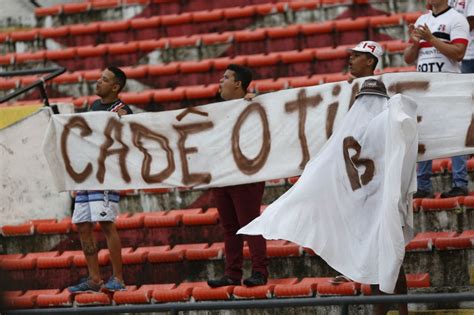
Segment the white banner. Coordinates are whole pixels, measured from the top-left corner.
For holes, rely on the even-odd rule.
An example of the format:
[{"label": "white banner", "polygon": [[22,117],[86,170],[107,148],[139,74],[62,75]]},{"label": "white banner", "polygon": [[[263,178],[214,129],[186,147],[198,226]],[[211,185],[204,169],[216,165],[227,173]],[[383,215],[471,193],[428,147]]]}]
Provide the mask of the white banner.
[{"label": "white banner", "polygon": [[[45,140],[43,148],[59,190],[121,189],[182,186],[198,187],[225,186],[299,175],[305,165],[320,149],[345,116],[365,78],[351,83],[341,82],[305,88],[285,90],[260,96],[251,101],[237,100],[173,111],[131,115],[120,118],[115,113],[103,112],[53,116]],[[418,105],[419,154],[418,161],[474,152],[473,100],[474,74],[458,74],[394,73],[381,76],[391,95],[399,93],[413,97]]]},{"label": "white banner", "polygon": [[[57,193],[42,150],[43,138],[50,121],[51,113],[49,109],[41,109],[35,113],[5,128],[0,130],[0,182],[2,186],[0,190],[0,225],[11,225],[23,223],[33,219],[61,219],[70,215],[71,199],[68,193]],[[61,105],[61,112],[73,112],[73,105]]]}]

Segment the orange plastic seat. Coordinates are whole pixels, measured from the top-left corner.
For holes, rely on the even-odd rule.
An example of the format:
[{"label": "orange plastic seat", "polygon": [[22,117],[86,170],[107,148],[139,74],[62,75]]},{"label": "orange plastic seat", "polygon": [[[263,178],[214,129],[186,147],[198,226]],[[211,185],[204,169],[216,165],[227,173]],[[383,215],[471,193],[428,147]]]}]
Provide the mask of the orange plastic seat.
[{"label": "orange plastic seat", "polygon": [[431,250],[436,239],[441,237],[446,238],[452,238],[458,234],[455,232],[423,232],[417,234],[409,243],[406,247],[406,251],[429,251]]},{"label": "orange plastic seat", "polygon": [[42,17],[58,15],[62,12],[62,6],[60,5],[52,5],[54,6],[42,7],[38,7],[34,9],[35,15],[37,17]]},{"label": "orange plastic seat", "polygon": [[288,297],[308,297],[316,295],[318,284],[327,282],[333,278],[327,277],[320,277],[318,278],[303,278],[300,282],[292,284],[279,284],[275,286],[274,291],[274,296],[279,298]]},{"label": "orange plastic seat", "polygon": [[272,80],[270,81],[264,80],[261,82],[256,82],[255,87],[256,91],[259,93],[263,93],[277,91],[282,90],[287,88],[288,82],[284,80],[279,80],[274,81]]},{"label": "orange plastic seat", "polygon": [[385,48],[387,53],[394,53],[403,52],[409,45],[409,43],[407,42],[395,40],[396,41],[389,41],[385,43]]},{"label": "orange plastic seat", "polygon": [[0,78],[0,90],[4,90],[2,91],[13,89],[18,87],[20,81],[16,78],[10,78],[6,79],[4,78]]},{"label": "orange plastic seat", "polygon": [[214,45],[230,43],[232,41],[233,37],[233,33],[231,32],[226,32],[222,33],[215,33],[203,34],[201,37],[201,41],[202,45],[206,46],[207,45]]},{"label": "orange plastic seat", "polygon": [[209,10],[203,11],[196,11],[192,12],[192,21],[196,23],[208,22],[222,20],[224,16],[224,10],[222,9],[215,9],[208,11]]},{"label": "orange plastic seat", "polygon": [[301,27],[301,33],[305,35],[306,36],[314,34],[321,34],[330,33],[334,31],[335,26],[335,22],[333,21],[325,21],[327,22],[316,23],[312,23],[302,24]]},{"label": "orange plastic seat", "polygon": [[467,230],[458,235],[454,235],[439,237],[434,240],[434,245],[437,250],[444,250],[461,249],[465,249],[473,247],[474,237],[474,230]]},{"label": "orange plastic seat", "polygon": [[332,74],[328,74],[324,75],[324,83],[330,83],[334,82],[347,81],[350,75],[349,73],[334,73]]},{"label": "orange plastic seat", "polygon": [[66,289],[65,288],[62,292],[54,294],[50,293],[42,293],[37,296],[36,303],[38,307],[63,307],[68,306],[66,307],[72,306],[73,297],[71,293]]},{"label": "orange plastic seat", "polygon": [[256,7],[254,6],[248,5],[250,6],[239,7],[235,7],[225,8],[224,11],[224,17],[227,19],[232,19],[250,17],[254,16],[256,13]]},{"label": "orange plastic seat", "polygon": [[187,301],[189,300],[194,289],[198,287],[207,287],[207,282],[195,282],[191,283],[189,282],[185,282],[180,284],[176,287],[170,290],[160,289],[155,289],[152,295],[153,299],[159,302],[172,302]]},{"label": "orange plastic seat", "polygon": [[185,96],[185,89],[183,88],[177,87],[179,88],[171,89],[162,89],[154,90],[153,96],[153,100],[158,103],[170,101],[179,101],[184,100]]},{"label": "orange plastic seat", "polygon": [[142,264],[146,261],[148,253],[149,252],[136,250],[135,251],[131,248],[122,248],[121,252],[123,264],[125,265],[138,264]]},{"label": "orange plastic seat", "polygon": [[15,58],[15,62],[18,64],[28,62],[33,62],[42,61],[44,60],[46,55],[44,51],[39,51],[35,52],[32,52],[16,53]]},{"label": "orange plastic seat", "polygon": [[39,80],[39,77],[35,75],[27,75],[29,76],[24,76],[20,77],[19,82],[20,80],[20,85],[23,87],[28,86],[34,83]]},{"label": "orange plastic seat", "polygon": [[12,297],[5,300],[6,307],[12,309],[25,309],[34,308],[36,305],[37,297],[43,294],[52,295],[60,293],[58,289],[48,289],[44,290],[30,290],[26,291],[23,295]]},{"label": "orange plastic seat", "polygon": [[99,79],[101,75],[101,70],[99,69],[95,69],[91,70],[79,71],[83,79],[87,81],[95,81]]},{"label": "orange plastic seat", "polygon": [[168,216],[168,213],[164,211],[159,211],[161,212],[149,213],[145,214],[144,222],[144,226],[150,228],[163,227],[178,226],[181,221],[182,217],[183,216],[172,215]]},{"label": "orange plastic seat", "polygon": [[237,56],[233,58],[227,57],[217,58],[213,59],[213,64],[214,70],[220,71],[224,70],[231,64],[246,65],[247,63],[247,57],[245,56]]},{"label": "orange plastic seat", "polygon": [[169,46],[169,40],[165,38],[162,38],[158,40],[153,39],[151,40],[142,40],[138,42],[138,48],[140,51],[147,52],[153,51],[157,49],[163,49]]},{"label": "orange plastic seat", "polygon": [[0,65],[9,65],[14,63],[15,54],[13,53],[6,53],[8,54],[0,55]]},{"label": "orange plastic seat", "polygon": [[293,11],[306,10],[313,10],[317,9],[320,5],[320,2],[317,0],[310,1],[304,0],[300,0],[298,1],[292,1],[288,3],[289,8]]},{"label": "orange plastic seat", "polygon": [[320,48],[315,51],[315,56],[317,60],[322,60],[343,59],[347,59],[349,55],[347,48],[338,46],[340,47],[332,48]]},{"label": "orange plastic seat", "polygon": [[333,284],[329,282],[322,282],[317,285],[317,293],[320,295],[355,295],[359,294],[361,285],[359,283],[353,282],[348,282],[337,284]]},{"label": "orange plastic seat", "polygon": [[119,95],[121,95],[120,97],[125,103],[129,104],[138,105],[145,104],[149,104],[152,99],[153,95],[153,92],[149,90],[145,90],[147,91],[137,92],[124,92]]},{"label": "orange plastic seat", "polygon": [[299,33],[301,29],[301,25],[291,25],[283,27],[273,27],[267,28],[267,36],[272,39],[275,38],[281,38],[294,37],[298,36]]},{"label": "orange plastic seat", "polygon": [[421,204],[421,210],[426,211],[435,211],[450,210],[459,209],[463,203],[464,199],[464,197],[455,197],[453,198],[434,199],[428,198],[423,198]]},{"label": "orange plastic seat", "polygon": [[276,53],[272,53],[268,54],[259,54],[251,55],[247,56],[247,65],[251,67],[253,67],[268,66],[277,64],[280,60],[280,54]]},{"label": "orange plastic seat", "polygon": [[130,28],[130,24],[131,24],[130,20],[121,20],[119,21],[107,21],[99,22],[99,31],[102,32],[113,32],[126,31]]},{"label": "orange plastic seat", "polygon": [[312,62],[314,58],[314,50],[304,50],[302,51],[292,51],[280,52],[280,57],[283,63],[287,64],[290,63],[301,63]]},{"label": "orange plastic seat", "polygon": [[[131,216],[127,217],[118,217],[115,222],[116,228],[120,230],[123,229],[136,229],[141,228],[145,225],[144,224],[145,213],[136,213]],[[126,103],[127,103],[123,98],[122,100]],[[151,98],[151,93],[150,95],[150,100]]]},{"label": "orange plastic seat", "polygon": [[34,228],[33,224],[29,223],[24,223],[26,224],[16,225],[7,225],[0,227],[0,234],[4,236],[15,236],[28,235],[32,235],[34,232]]},{"label": "orange plastic seat", "polygon": [[58,26],[60,27],[40,28],[39,33],[40,37],[45,38],[56,38],[65,37],[69,35],[69,26]]},{"label": "orange plastic seat", "polygon": [[92,4],[92,9],[96,10],[111,9],[116,8],[120,6],[120,4],[119,0],[103,0],[99,1],[93,1]]},{"label": "orange plastic seat", "polygon": [[254,30],[243,30],[235,31],[234,34],[234,39],[237,43],[241,42],[258,41],[263,41],[266,37],[266,30],[264,29],[258,29]]},{"label": "orange plastic seat", "polygon": [[176,25],[191,23],[192,21],[192,14],[188,12],[185,12],[187,13],[165,15],[161,16],[161,25],[165,26]]},{"label": "orange plastic seat", "polygon": [[11,32],[10,35],[10,40],[14,42],[21,41],[31,41],[35,40],[38,36],[39,34],[39,30],[37,29],[30,29],[32,30],[17,31]]},{"label": "orange plastic seat", "polygon": [[110,305],[111,303],[111,299],[108,294],[102,293],[82,293],[75,296],[74,299],[77,306],[83,306],[102,305]]},{"label": "orange plastic seat", "polygon": [[79,35],[94,34],[98,34],[99,30],[99,22],[91,22],[93,23],[83,24],[79,24],[71,25],[70,28],[70,35],[72,36]]},{"label": "orange plastic seat", "polygon": [[195,301],[218,300],[227,300],[231,298],[234,290],[235,286],[227,286],[215,288],[208,287],[206,282],[206,285],[199,285],[194,287],[191,294]]},{"label": "orange plastic seat", "polygon": [[212,98],[216,96],[219,88],[219,84],[211,84],[206,86],[202,85],[196,86],[190,86],[185,88],[185,95],[186,99],[190,100],[195,99],[201,99]]},{"label": "orange plastic seat", "polygon": [[177,74],[178,72],[179,67],[179,63],[177,62],[169,62],[171,63],[160,65],[148,65],[148,75],[151,76],[159,76]]},{"label": "orange plastic seat", "polygon": [[[301,256],[302,254],[302,249],[300,246],[285,240],[267,240],[267,257],[280,257]],[[250,258],[250,251],[247,243],[244,247],[243,252],[245,258]]]},{"label": "orange plastic seat", "polygon": [[57,84],[69,84],[78,83],[80,82],[82,78],[80,73],[76,72],[71,72],[73,73],[64,73],[61,75],[53,79],[52,81]]},{"label": "orange plastic seat", "polygon": [[298,278],[286,278],[284,279],[269,279],[266,285],[252,287],[238,286],[234,288],[233,296],[237,299],[262,299],[271,298],[273,295],[274,289],[276,285],[289,285],[294,284],[298,282]]},{"label": "orange plastic seat", "polygon": [[464,205],[467,209],[471,209],[474,208],[474,196],[466,196],[464,200]]},{"label": "orange plastic seat", "polygon": [[367,17],[358,17],[360,18],[352,19],[348,19],[336,20],[335,23],[335,27],[336,31],[342,32],[346,31],[365,30],[368,28],[369,24],[369,18]]},{"label": "orange plastic seat", "polygon": [[188,260],[201,260],[218,259],[222,259],[224,252],[224,242],[217,242],[219,243],[214,243],[210,246],[202,246],[202,244],[197,248],[187,248],[185,252],[185,258]]},{"label": "orange plastic seat", "polygon": [[182,219],[183,224],[186,225],[210,225],[217,224],[219,218],[219,214],[218,213],[217,208],[210,208],[205,211],[206,212],[194,213],[184,213]]},{"label": "orange plastic seat", "polygon": [[27,253],[24,257],[18,258],[6,258],[1,260],[0,264],[2,269],[9,270],[30,270],[36,268],[38,258],[44,258],[60,256],[58,251],[52,251],[50,252]]},{"label": "orange plastic seat", "polygon": [[174,284],[151,284],[147,285],[143,285],[139,288],[135,290],[119,291],[114,293],[113,298],[116,304],[120,305],[121,304],[145,304],[151,302],[152,295],[155,290],[160,291],[162,290],[167,291],[174,289],[177,286]]},{"label": "orange plastic seat", "polygon": [[200,36],[196,35],[190,35],[188,36],[178,36],[169,38],[169,46],[170,48],[174,48],[191,47],[198,46],[200,42]]},{"label": "orange plastic seat", "polygon": [[84,58],[90,57],[103,56],[107,54],[108,49],[108,45],[101,45],[95,46],[90,45],[86,46],[78,47],[76,51],[77,56]]},{"label": "orange plastic seat", "polygon": [[467,167],[468,171],[474,171],[474,157],[470,159],[467,162]]},{"label": "orange plastic seat", "polygon": [[210,60],[202,60],[200,61],[186,61],[180,62],[179,67],[181,73],[188,73],[203,72],[207,72],[211,69],[212,64]]},{"label": "orange plastic seat", "polygon": [[76,54],[76,48],[64,48],[66,49],[56,50],[47,50],[46,53],[46,59],[49,60],[58,60],[71,59],[75,58]]},{"label": "orange plastic seat", "polygon": [[423,288],[430,287],[430,277],[428,273],[424,273],[422,274],[408,274],[406,275],[407,285],[408,288]]},{"label": "orange plastic seat", "polygon": [[404,14],[404,19],[407,24],[415,23],[418,18],[419,17],[423,14],[425,13],[423,12],[408,12]]},{"label": "orange plastic seat", "polygon": [[[145,255],[146,260],[151,263],[158,263],[167,261],[163,256],[166,252],[170,251],[170,246],[168,245],[163,245],[161,246],[140,247],[135,250],[135,253],[144,253]],[[184,255],[180,257],[175,257],[174,261],[179,261],[183,259]],[[168,258],[170,257],[165,257]]]},{"label": "orange plastic seat", "polygon": [[388,15],[375,16],[369,17],[369,23],[370,27],[381,27],[385,26],[398,25],[402,24],[404,15],[402,14],[394,14],[387,16]]},{"label": "orange plastic seat", "polygon": [[161,20],[159,16],[152,16],[154,17],[144,18],[134,18],[130,20],[130,28],[133,29],[138,30],[150,28],[157,28],[161,25]]},{"label": "orange plastic seat", "polygon": [[[321,75],[311,75],[313,76],[296,77],[292,79],[289,80],[289,83],[290,87],[295,88],[299,87],[312,86],[318,85],[323,83],[324,79],[325,78]],[[290,178],[289,181],[290,184],[294,184],[292,181],[293,178]]]},{"label": "orange plastic seat", "polygon": [[74,257],[82,254],[82,251],[65,251],[60,255],[52,257],[39,257],[37,260],[37,268],[42,269],[66,268],[68,268],[72,265]]},{"label": "orange plastic seat", "polygon": [[72,14],[83,13],[91,9],[91,3],[85,2],[82,3],[67,3],[62,6],[62,13],[66,15]]}]

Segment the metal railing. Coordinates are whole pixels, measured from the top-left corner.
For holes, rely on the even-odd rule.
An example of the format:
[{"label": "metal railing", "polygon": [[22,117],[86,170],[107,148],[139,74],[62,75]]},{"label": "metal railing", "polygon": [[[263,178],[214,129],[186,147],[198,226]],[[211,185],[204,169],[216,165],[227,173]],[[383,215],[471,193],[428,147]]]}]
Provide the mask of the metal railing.
[{"label": "metal railing", "polygon": [[128,305],[106,306],[82,307],[66,307],[35,309],[26,309],[5,311],[4,315],[12,315],[29,314],[33,315],[48,314],[112,314],[150,312],[171,312],[171,314],[177,314],[182,311],[218,310],[269,309],[291,307],[309,307],[328,306],[332,305],[341,306],[341,314],[348,314],[348,306],[353,305],[376,304],[411,303],[439,303],[469,301],[474,301],[474,292],[466,293],[447,293],[425,294],[395,295],[363,296],[325,297],[296,298],[258,300],[219,301],[207,302],[170,303],[154,304]]},{"label": "metal railing", "polygon": [[12,92],[1,98],[0,99],[0,104],[8,101],[16,97],[33,89],[38,88],[41,94],[42,99],[44,106],[51,107],[55,114],[59,113],[57,106],[50,106],[50,105],[45,87],[45,83],[50,80],[64,73],[66,70],[63,66],[58,68],[48,68],[42,69],[26,70],[6,71],[0,73],[0,77],[4,77],[17,76],[27,75],[42,74],[47,73],[47,75],[41,78],[25,87],[23,87]]}]

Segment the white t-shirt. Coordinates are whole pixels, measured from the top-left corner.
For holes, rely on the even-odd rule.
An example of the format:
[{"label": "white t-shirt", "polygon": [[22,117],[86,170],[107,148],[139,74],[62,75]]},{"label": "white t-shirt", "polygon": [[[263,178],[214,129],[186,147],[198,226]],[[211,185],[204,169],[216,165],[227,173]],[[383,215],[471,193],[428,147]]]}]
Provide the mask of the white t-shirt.
[{"label": "white t-shirt", "polygon": [[[447,43],[462,43],[468,46],[469,30],[469,25],[466,18],[454,9],[448,7],[448,9],[436,15],[430,12],[419,17],[415,23],[415,27],[426,24],[435,37]],[[460,73],[460,63],[448,58],[437,50],[431,43],[421,40],[417,63],[417,72],[443,72]]]},{"label": "white t-shirt", "polygon": [[[449,5],[454,9],[466,17],[474,16],[474,5],[473,0],[450,0]],[[466,51],[464,58],[464,60],[473,59],[474,59],[474,30],[470,32],[469,44]]]}]

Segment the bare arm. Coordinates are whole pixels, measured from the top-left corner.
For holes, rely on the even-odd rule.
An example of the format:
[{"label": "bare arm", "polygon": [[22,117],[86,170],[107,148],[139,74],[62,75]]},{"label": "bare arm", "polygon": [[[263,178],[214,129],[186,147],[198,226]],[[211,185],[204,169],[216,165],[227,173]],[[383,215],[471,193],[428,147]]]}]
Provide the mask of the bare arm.
[{"label": "bare arm", "polygon": [[406,48],[404,52],[404,59],[407,64],[411,64],[415,62],[417,60],[419,51],[419,43],[420,39],[418,35],[415,32],[415,28],[413,24],[408,25],[408,29],[411,45]]},{"label": "bare arm", "polygon": [[466,45],[462,43],[450,43],[444,42],[437,38],[433,36],[433,35],[426,24],[418,27],[415,31],[419,36],[419,37],[432,44],[437,50],[448,58],[457,61],[461,61],[464,57],[466,49]]}]

